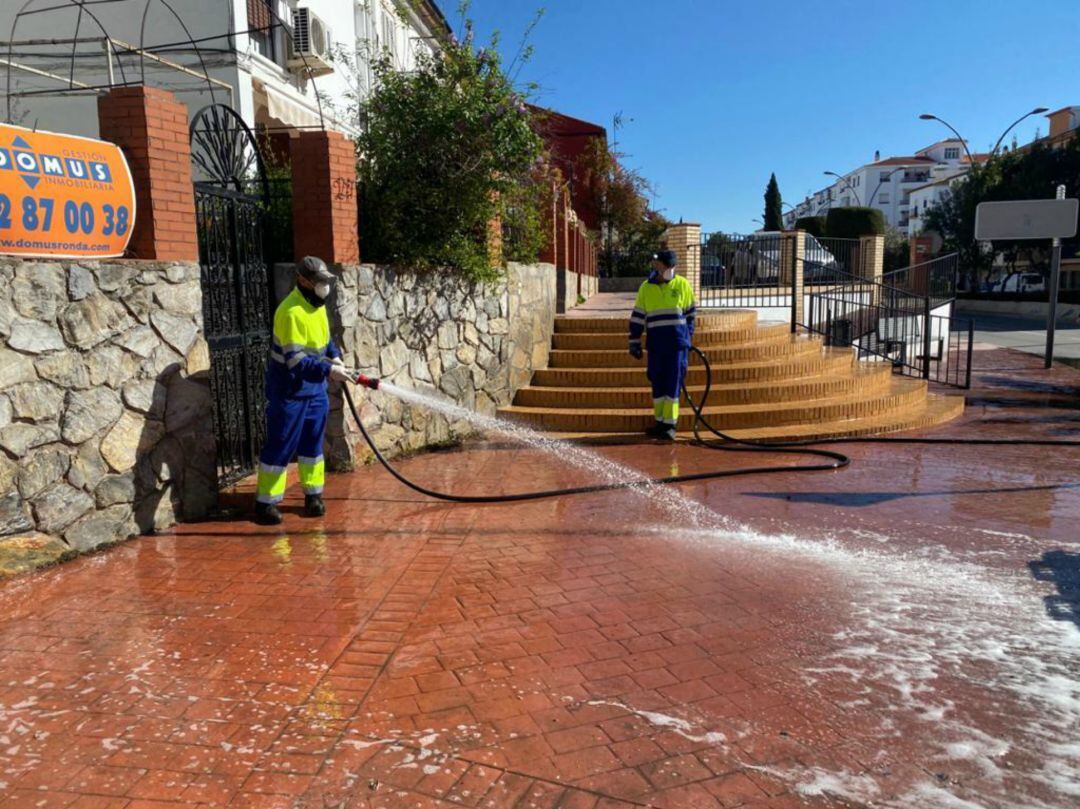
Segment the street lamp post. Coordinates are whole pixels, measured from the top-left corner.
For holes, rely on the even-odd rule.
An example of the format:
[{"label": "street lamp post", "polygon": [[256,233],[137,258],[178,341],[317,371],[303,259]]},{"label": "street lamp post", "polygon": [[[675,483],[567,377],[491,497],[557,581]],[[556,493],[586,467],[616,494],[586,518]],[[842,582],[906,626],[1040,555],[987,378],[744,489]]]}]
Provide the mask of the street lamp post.
[{"label": "street lamp post", "polygon": [[861,207],[862,203],[857,191],[846,178],[832,171],[825,171],[824,174],[830,176],[836,177],[848,187],[852,192],[855,198],[857,204]]},{"label": "street lamp post", "polygon": [[797,207],[789,203],[781,201],[782,210],[785,206],[788,210],[782,213],[794,212],[797,218],[798,211]]},{"label": "street lamp post", "polygon": [[883,182],[889,179],[894,174],[908,167],[904,166],[901,166],[895,169],[894,169],[882,178],[879,178],[879,181],[867,203],[867,207],[872,206],[874,198],[875,198]]},{"label": "street lamp post", "polygon": [[937,116],[932,114],[925,113],[918,116],[922,120],[935,120],[941,123],[949,129],[956,137],[960,142],[966,154],[973,169],[977,166],[964,138],[960,134],[953,126],[944,120]]},{"label": "street lamp post", "polygon": [[1027,118],[1034,115],[1047,112],[1049,108],[1041,107],[1037,107],[1019,118],[1006,129],[998,139],[990,153],[991,157],[995,155],[1008,133],[1020,123]]}]

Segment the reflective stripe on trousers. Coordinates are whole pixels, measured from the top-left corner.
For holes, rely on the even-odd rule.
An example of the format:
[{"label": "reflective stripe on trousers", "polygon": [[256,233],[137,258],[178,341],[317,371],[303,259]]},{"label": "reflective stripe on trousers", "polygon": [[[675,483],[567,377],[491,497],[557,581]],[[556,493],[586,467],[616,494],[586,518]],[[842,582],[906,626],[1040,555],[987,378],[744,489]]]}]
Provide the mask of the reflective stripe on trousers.
[{"label": "reflective stripe on trousers", "polygon": [[276,503],[282,501],[287,485],[287,466],[296,457],[301,485],[306,495],[323,493],[325,477],[325,465],[322,452],[329,400],[323,396],[300,399],[271,400],[267,405],[267,438],[261,453],[257,484],[257,502]]},{"label": "reflective stripe on trousers", "polygon": [[654,407],[654,415],[656,420],[672,426],[676,426],[679,415],[679,399],[688,363],[688,350],[675,348],[667,351],[650,351],[648,355],[647,374],[651,384]]}]

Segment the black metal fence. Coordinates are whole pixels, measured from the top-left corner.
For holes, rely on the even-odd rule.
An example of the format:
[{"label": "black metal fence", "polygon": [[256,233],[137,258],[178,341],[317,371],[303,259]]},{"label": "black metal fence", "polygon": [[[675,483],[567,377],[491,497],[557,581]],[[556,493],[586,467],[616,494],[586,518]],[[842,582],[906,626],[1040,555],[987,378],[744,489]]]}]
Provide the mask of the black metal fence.
[{"label": "black metal fence", "polygon": [[887,273],[883,276],[882,283],[890,287],[905,290],[915,295],[930,297],[937,305],[955,299],[956,295],[959,270],[959,254],[954,252],[931,260]]},{"label": "black metal fence", "polygon": [[701,302],[703,306],[726,308],[758,308],[767,318],[789,319],[793,333],[801,324],[797,317],[796,267],[802,262],[803,295],[813,288],[843,284],[862,270],[862,257],[859,239],[820,238],[805,234],[802,253],[797,252],[794,234],[767,232],[744,236],[720,233],[706,234],[701,242]]},{"label": "black metal fence", "polygon": [[843,283],[843,275],[862,275],[862,254],[859,239],[816,237],[806,234],[804,246],[804,270],[803,277],[805,286]]},{"label": "black metal fence", "polygon": [[779,233],[757,234],[746,236],[718,233],[703,236],[701,247],[701,305],[708,307],[746,308],[785,306],[790,299],[793,275],[794,255],[790,248],[785,250],[785,240],[789,246],[791,241]]},{"label": "black metal fence", "polygon": [[952,315],[952,301],[937,302],[931,297],[884,285],[849,274],[846,282],[808,291],[806,298],[805,327],[810,331],[824,336],[826,345],[854,348],[859,359],[875,359],[891,362],[896,372],[958,387],[970,387],[973,321]]}]

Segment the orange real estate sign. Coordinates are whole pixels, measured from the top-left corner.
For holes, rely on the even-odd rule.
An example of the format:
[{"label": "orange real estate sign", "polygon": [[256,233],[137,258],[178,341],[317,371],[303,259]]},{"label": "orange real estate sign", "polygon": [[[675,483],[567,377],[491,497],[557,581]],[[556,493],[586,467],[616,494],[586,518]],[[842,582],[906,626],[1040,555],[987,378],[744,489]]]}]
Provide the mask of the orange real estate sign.
[{"label": "orange real estate sign", "polygon": [[98,140],[61,134],[36,131],[0,123],[0,254],[53,258],[105,258],[122,256],[130,239],[135,219],[135,196],[131,175],[125,157],[117,145]]}]

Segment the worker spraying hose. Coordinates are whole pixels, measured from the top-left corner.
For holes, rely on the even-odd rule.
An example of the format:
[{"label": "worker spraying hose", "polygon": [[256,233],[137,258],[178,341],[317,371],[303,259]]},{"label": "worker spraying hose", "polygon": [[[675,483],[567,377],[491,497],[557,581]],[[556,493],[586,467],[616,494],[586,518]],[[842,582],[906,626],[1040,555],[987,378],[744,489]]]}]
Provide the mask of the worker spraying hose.
[{"label": "worker spraying hose", "polygon": [[329,406],[326,380],[345,381],[357,377],[345,369],[340,351],[331,338],[325,305],[336,279],[321,259],[309,255],[299,263],[295,287],[278,307],[274,315],[272,344],[266,378],[266,440],[260,455],[255,512],[255,522],[268,525],[280,524],[283,518],[278,506],[286,491],[287,467],[295,456],[305,497],[304,514],[312,518],[326,514],[322,497],[325,474],[323,445]]}]

